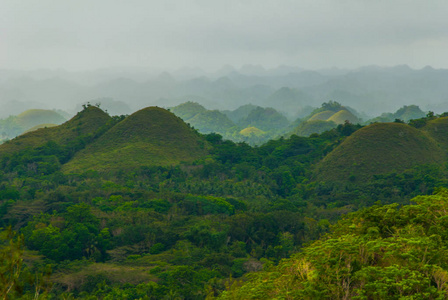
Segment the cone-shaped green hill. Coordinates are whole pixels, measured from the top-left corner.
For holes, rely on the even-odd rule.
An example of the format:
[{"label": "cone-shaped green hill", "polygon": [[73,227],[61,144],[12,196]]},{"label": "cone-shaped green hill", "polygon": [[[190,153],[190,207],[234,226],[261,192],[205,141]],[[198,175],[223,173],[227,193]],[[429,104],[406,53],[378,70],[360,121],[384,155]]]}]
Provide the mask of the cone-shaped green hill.
[{"label": "cone-shaped green hill", "polygon": [[332,121],[337,124],[342,124],[346,121],[348,121],[353,124],[355,124],[359,123],[359,119],[353,114],[347,110],[343,109],[345,110],[341,110],[331,116],[327,121]]},{"label": "cone-shaped green hill", "polygon": [[309,121],[320,120],[325,121],[327,120],[335,114],[335,112],[333,111],[328,110],[326,111],[322,111],[315,114],[311,116],[308,120]]},{"label": "cone-shaped green hill", "polygon": [[66,144],[78,138],[93,135],[112,118],[109,115],[97,107],[93,106],[89,106],[80,112],[70,120],[58,126],[52,127],[42,128],[29,132],[23,134],[1,145],[0,146],[0,158],[3,154],[7,154],[20,151],[29,148],[33,148],[41,146],[50,140],[62,145]]},{"label": "cone-shaped green hill", "polygon": [[315,173],[316,180],[331,181],[346,181],[352,176],[351,180],[366,180],[377,174],[383,174],[393,172],[400,172],[415,165],[438,163],[442,163],[445,158],[445,151],[440,147],[436,141],[425,132],[405,124],[397,123],[377,123],[365,127],[355,132],[330,153],[316,166]]},{"label": "cone-shaped green hill", "polygon": [[260,136],[265,134],[267,133],[255,127],[248,127],[238,132],[242,135],[248,137],[253,135],[256,136]]},{"label": "cone-shaped green hill", "polygon": [[17,114],[16,120],[17,124],[26,130],[40,124],[49,123],[60,124],[66,121],[66,119],[56,112],[51,110],[37,109],[30,109],[25,111],[18,115]]},{"label": "cone-shaped green hill", "polygon": [[192,161],[201,157],[207,153],[207,146],[205,141],[183,121],[172,113],[164,109],[156,107],[148,107],[134,113],[113,127],[94,142],[81,151],[77,153],[73,159],[63,166],[63,172],[82,172],[89,169],[105,172],[119,170],[128,170],[147,165],[173,165],[185,161]]}]

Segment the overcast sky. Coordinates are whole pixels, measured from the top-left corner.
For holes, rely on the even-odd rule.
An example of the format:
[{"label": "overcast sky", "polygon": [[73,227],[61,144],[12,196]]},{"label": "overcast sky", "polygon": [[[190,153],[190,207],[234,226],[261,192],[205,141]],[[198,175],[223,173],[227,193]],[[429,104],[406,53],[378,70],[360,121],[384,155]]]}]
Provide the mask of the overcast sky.
[{"label": "overcast sky", "polygon": [[47,68],[64,68],[70,70],[81,70],[108,67],[138,67],[164,69],[187,67],[200,67],[211,72],[228,63],[237,67],[246,64],[258,64],[268,67],[290,65],[313,69],[332,67],[352,68],[367,65],[389,66],[406,63],[415,69],[430,65],[436,68],[448,68],[448,0],[234,0],[64,0],[0,0],[0,68],[24,69]]}]

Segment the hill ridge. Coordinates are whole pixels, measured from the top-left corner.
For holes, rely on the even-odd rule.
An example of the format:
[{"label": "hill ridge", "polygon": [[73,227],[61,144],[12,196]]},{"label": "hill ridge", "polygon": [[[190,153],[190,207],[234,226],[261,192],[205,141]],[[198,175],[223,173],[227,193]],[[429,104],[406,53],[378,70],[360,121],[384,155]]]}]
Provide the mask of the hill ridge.
[{"label": "hill ridge", "polygon": [[191,128],[180,118],[165,109],[157,107],[147,107],[132,114],[113,127],[91,144],[76,154],[74,158],[62,167],[64,172],[76,172],[88,169],[93,169],[106,172],[120,169],[127,170],[146,165],[173,165],[185,161],[192,161],[206,154],[206,142],[196,131]]}]

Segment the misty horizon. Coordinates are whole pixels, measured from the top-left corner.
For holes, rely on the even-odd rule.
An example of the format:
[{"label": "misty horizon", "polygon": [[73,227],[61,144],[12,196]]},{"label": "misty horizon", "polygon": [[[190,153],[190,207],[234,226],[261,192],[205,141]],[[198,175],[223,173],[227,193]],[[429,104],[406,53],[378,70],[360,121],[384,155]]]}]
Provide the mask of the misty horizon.
[{"label": "misty horizon", "polygon": [[448,110],[448,17],[448,2],[405,0],[375,2],[348,0],[335,1],[325,0],[276,1],[272,0],[241,0],[219,1],[192,0],[180,2],[172,0],[93,1],[81,0],[75,2],[44,0],[38,2],[5,0],[0,3],[0,106],[0,118],[31,108],[57,109],[72,113],[88,102],[107,101],[111,113],[126,114],[148,106],[172,107],[188,101],[197,102],[208,109],[231,110],[245,104],[274,108],[292,119],[310,107],[319,107],[323,102],[336,101],[373,118],[384,112],[393,112],[404,105],[418,105],[425,111],[443,112]]}]

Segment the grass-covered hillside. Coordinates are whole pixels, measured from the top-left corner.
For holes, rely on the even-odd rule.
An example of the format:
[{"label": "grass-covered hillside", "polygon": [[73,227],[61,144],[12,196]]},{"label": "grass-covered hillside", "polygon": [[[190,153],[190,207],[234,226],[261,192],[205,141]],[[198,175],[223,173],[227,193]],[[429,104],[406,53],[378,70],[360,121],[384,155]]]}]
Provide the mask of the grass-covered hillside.
[{"label": "grass-covered hillside", "polygon": [[35,109],[31,109],[23,112],[16,117],[16,122],[23,128],[28,129],[40,124],[49,123],[60,124],[66,121],[65,118],[56,112],[51,110]]},{"label": "grass-covered hillside", "polygon": [[0,158],[4,155],[14,153],[29,148],[35,148],[41,146],[50,141],[60,144],[68,144],[77,142],[77,139],[95,135],[97,132],[111,120],[110,116],[97,107],[93,106],[88,106],[71,119],[63,124],[58,126],[43,128],[28,132],[0,145]]},{"label": "grass-covered hillside", "polygon": [[98,171],[127,170],[146,165],[174,165],[184,161],[192,161],[201,157],[207,153],[207,142],[184,122],[172,113],[164,109],[156,107],[148,107],[132,114],[116,125],[95,141],[77,154],[74,158],[63,167],[64,172],[82,172],[88,169],[93,169]]},{"label": "grass-covered hillside", "polygon": [[334,101],[330,101],[322,104],[320,108],[315,109],[307,116],[304,119],[295,121],[296,126],[288,134],[295,134],[301,136],[309,136],[312,134],[319,134],[336,127],[338,125],[347,122],[354,124],[361,123],[361,120],[355,114],[355,110],[343,106],[339,103]]},{"label": "grass-covered hillside", "polygon": [[15,137],[36,126],[42,126],[42,124],[61,124],[67,120],[60,114],[53,110],[35,109],[30,109],[23,112],[18,115],[10,116],[8,118],[0,120],[0,142],[3,140],[7,140]]},{"label": "grass-covered hillside", "polygon": [[421,129],[426,132],[431,136],[446,150],[448,150],[448,118],[446,115],[445,117],[437,118],[427,121]]},{"label": "grass-covered hillside", "polygon": [[31,128],[25,131],[24,133],[26,133],[34,131],[38,129],[45,128],[53,127],[58,126],[57,124],[49,123],[45,123],[41,124],[34,126]]},{"label": "grass-covered hillside", "polygon": [[317,166],[315,172],[315,179],[325,181],[333,181],[364,180],[372,178],[373,175],[394,172],[400,172],[415,165],[434,164],[442,164],[446,157],[446,151],[439,147],[438,142],[425,132],[417,129],[406,124],[398,123],[375,123],[359,130],[349,137],[323,159]]},{"label": "grass-covered hillside", "polygon": [[346,121],[347,121],[354,124],[361,122],[360,121],[354,114],[349,111],[344,109],[345,110],[341,110],[335,113],[329,118],[328,117],[327,121],[331,121],[337,124],[342,124]]},{"label": "grass-covered hillside", "polygon": [[[3,155],[0,160],[0,237],[0,270],[19,270],[19,273],[1,272],[0,293],[6,292],[10,298],[87,299],[208,299],[219,296],[232,299],[295,299],[344,298],[384,299],[408,296],[442,298],[448,294],[444,287],[446,276],[445,193],[439,188],[448,186],[444,145],[430,137],[427,126],[444,117],[431,115],[411,122],[412,126],[400,123],[375,124],[365,127],[347,122],[320,134],[275,139],[256,147],[223,139],[219,134],[202,135],[169,111],[156,107],[145,108],[129,116],[110,117],[98,108],[87,105],[76,117],[60,126],[33,131],[2,146],[23,140],[29,145]],[[323,173],[344,175],[340,169],[357,167],[349,158],[362,158],[366,163],[364,173],[374,166],[380,175],[365,177],[363,181],[351,173],[347,180],[337,181],[316,178],[314,171],[336,154],[347,162]],[[345,215],[367,207],[368,209],[348,217],[333,228],[333,234],[325,235],[333,225]],[[387,165],[399,164],[404,169],[379,168],[379,158]],[[439,190],[435,197],[411,199],[417,195],[429,195]],[[249,127],[245,133],[256,136],[258,129]],[[443,134],[448,128],[439,126],[436,133]],[[6,287],[12,283],[18,288],[7,291]],[[392,206],[372,206],[379,201]],[[419,205],[404,206],[414,202]]]}]

